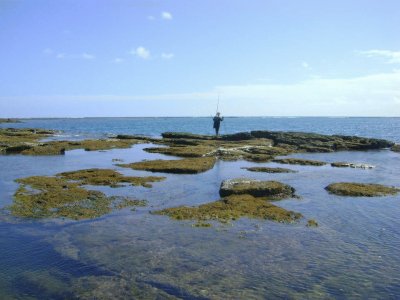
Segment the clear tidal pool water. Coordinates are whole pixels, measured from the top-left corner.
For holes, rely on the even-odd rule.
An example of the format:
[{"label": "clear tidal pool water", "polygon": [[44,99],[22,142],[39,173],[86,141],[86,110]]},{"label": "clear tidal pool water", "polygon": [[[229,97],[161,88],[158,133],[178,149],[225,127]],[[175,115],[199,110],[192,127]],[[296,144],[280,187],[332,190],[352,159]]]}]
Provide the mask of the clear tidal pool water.
[{"label": "clear tidal pool water", "polygon": [[[162,155],[146,153],[142,149],[150,145],[135,145],[130,149],[90,152],[80,150],[68,151],[65,156],[30,157],[26,156],[0,156],[0,299],[25,299],[122,298],[135,297],[139,299],[222,299],[321,298],[374,298],[397,299],[400,294],[400,230],[400,196],[369,198],[340,197],[328,194],[324,189],[329,183],[344,181],[367,182],[400,186],[400,154],[386,150],[361,152],[346,152],[293,155],[299,157],[329,162],[340,161],[367,163],[377,167],[369,170],[344,168],[300,166],[286,166],[300,172],[287,174],[267,174],[250,172],[241,168],[247,166],[284,166],[273,163],[228,162],[218,161],[213,169],[198,175],[167,175],[166,181],[155,183],[151,189],[139,187],[97,188],[111,195],[125,195],[148,200],[148,206],[121,210],[93,220],[75,221],[58,219],[46,220],[26,220],[11,217],[5,208],[12,203],[12,196],[17,187],[14,179],[35,175],[53,175],[60,172],[88,168],[113,168],[127,175],[146,175],[154,173],[118,168],[112,160],[116,158],[129,162],[167,157]],[[149,211],[181,205],[197,205],[217,200],[219,187],[223,179],[245,177],[267,180],[278,180],[293,186],[301,198],[278,201],[277,205],[302,213],[305,217],[296,224],[282,224],[269,221],[244,218],[227,225],[215,224],[210,228],[194,228],[191,221],[174,221],[165,216],[151,215]],[[315,219],[320,225],[316,228],[305,227],[307,219]]]}]

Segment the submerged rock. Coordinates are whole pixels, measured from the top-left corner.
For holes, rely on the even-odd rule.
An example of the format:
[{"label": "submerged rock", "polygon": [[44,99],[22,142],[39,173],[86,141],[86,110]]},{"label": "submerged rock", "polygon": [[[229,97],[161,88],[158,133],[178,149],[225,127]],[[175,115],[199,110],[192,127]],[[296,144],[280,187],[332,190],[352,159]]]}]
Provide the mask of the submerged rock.
[{"label": "submerged rock", "polygon": [[145,200],[140,200],[123,197],[107,196],[103,193],[99,191],[89,190],[82,187],[85,185],[96,185],[118,187],[123,183],[128,183],[132,185],[140,185],[146,187],[152,187],[148,182],[160,181],[164,177],[133,177],[125,176],[113,170],[91,169],[77,171],[60,173],[56,177],[42,176],[34,176],[15,180],[21,185],[14,195],[14,202],[9,208],[11,213],[15,216],[29,218],[52,218],[63,217],[76,220],[86,219],[99,217],[110,212],[114,209],[120,209],[132,206],[142,206],[146,204]]},{"label": "submerged rock", "polygon": [[273,173],[296,173],[297,171],[289,169],[283,168],[264,167],[263,167],[244,167],[246,168],[241,168],[252,172],[256,172]]},{"label": "submerged rock", "polygon": [[171,173],[184,174],[194,174],[204,172],[212,168],[217,160],[213,157],[203,157],[201,158],[190,158],[178,160],[151,160],[128,164],[119,164],[118,166],[122,167],[131,168],[137,170],[143,170],[153,172]]},{"label": "submerged rock", "polygon": [[317,221],[313,219],[311,219],[307,221],[307,225],[305,226],[310,227],[318,227],[319,225]]},{"label": "submerged rock", "polygon": [[287,158],[285,159],[274,159],[273,162],[284,164],[300,165],[317,166],[322,166],[327,164],[324,162],[312,160],[302,159],[291,158]]},{"label": "submerged rock", "polygon": [[289,223],[293,222],[302,217],[300,213],[293,212],[277,206],[269,202],[264,198],[257,198],[250,195],[231,195],[220,200],[195,207],[180,206],[173,208],[169,208],[153,212],[154,214],[165,215],[177,220],[194,220],[202,222],[213,220],[224,223],[232,220],[236,220],[242,217],[266,219],[278,222]]},{"label": "submerged rock", "polygon": [[340,183],[335,183],[328,185],[325,189],[331,193],[342,196],[363,197],[370,197],[390,195],[394,195],[400,192],[399,188],[376,184],[355,183],[349,182],[342,182]]},{"label": "submerged rock", "polygon": [[370,169],[375,168],[375,166],[367,164],[357,163],[339,162],[335,162],[330,164],[332,165],[330,166],[335,167],[341,168],[346,167],[355,168]]},{"label": "submerged rock", "polygon": [[240,178],[234,179],[224,180],[221,184],[219,193],[221,197],[224,197],[232,195],[240,195],[247,194],[256,197],[267,197],[270,199],[278,200],[281,199],[295,196],[295,190],[288,185],[275,181],[264,181],[249,179]]}]

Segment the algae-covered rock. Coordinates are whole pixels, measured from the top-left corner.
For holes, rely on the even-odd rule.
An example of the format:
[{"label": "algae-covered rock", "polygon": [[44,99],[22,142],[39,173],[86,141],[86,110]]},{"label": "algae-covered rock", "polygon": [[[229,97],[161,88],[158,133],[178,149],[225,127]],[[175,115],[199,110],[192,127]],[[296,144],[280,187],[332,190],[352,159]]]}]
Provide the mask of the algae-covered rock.
[{"label": "algae-covered rock", "polygon": [[82,170],[68,172],[64,172],[56,175],[65,179],[78,181],[84,185],[96,185],[116,187],[121,187],[125,183],[135,186],[139,186],[150,187],[152,182],[157,182],[165,179],[165,177],[155,177],[157,176],[141,177],[125,176],[118,172],[110,169],[86,169]]},{"label": "algae-covered rock", "polygon": [[300,165],[317,166],[322,166],[327,164],[324,162],[312,160],[302,159],[290,158],[286,158],[284,159],[274,159],[273,162],[284,164]]},{"label": "algae-covered rock", "polygon": [[313,219],[311,219],[307,221],[307,225],[305,226],[310,227],[318,227],[319,225],[317,221]]},{"label": "algae-covered rock", "polygon": [[288,185],[275,181],[262,181],[258,180],[241,178],[236,179],[224,180],[221,184],[219,193],[221,197],[224,197],[232,195],[241,195],[246,194],[251,195],[255,197],[267,197],[276,200],[295,196],[295,190]]},{"label": "algae-covered rock", "polygon": [[154,214],[165,215],[177,220],[194,220],[202,222],[214,220],[224,223],[232,220],[236,220],[243,217],[262,219],[266,219],[278,222],[289,223],[293,222],[302,217],[300,213],[293,212],[277,206],[269,202],[264,198],[257,198],[250,195],[231,195],[220,200],[195,207],[180,206],[173,208],[169,208],[153,212]]},{"label": "algae-covered rock", "polygon": [[172,173],[181,174],[194,174],[204,172],[212,168],[217,160],[213,157],[204,157],[200,158],[190,158],[178,160],[151,160],[128,164],[119,164],[118,166],[130,168],[137,170],[144,170],[152,172]]},{"label": "algae-covered rock", "polygon": [[396,152],[400,152],[400,144],[397,144],[391,147],[392,152],[393,151]]},{"label": "algae-covered rock", "polygon": [[394,195],[400,192],[399,188],[376,184],[355,183],[349,182],[341,182],[339,183],[335,183],[328,185],[325,189],[331,193],[342,196],[363,197],[370,197],[390,195]]},{"label": "algae-covered rock", "polygon": [[166,132],[161,134],[163,138],[172,139],[190,139],[209,140],[214,139],[214,136],[196,134],[183,132]]},{"label": "algae-covered rock", "polygon": [[346,167],[355,168],[367,169],[371,169],[375,168],[375,166],[367,164],[357,163],[339,162],[335,162],[331,163],[331,166],[334,167],[342,168]]},{"label": "algae-covered rock", "polygon": [[15,180],[21,185],[14,195],[14,201],[9,209],[14,216],[32,218],[52,218],[63,217],[78,220],[99,217],[110,212],[114,209],[120,209],[131,206],[142,206],[146,204],[145,200],[140,200],[123,197],[107,196],[103,192],[85,189],[81,186],[88,185],[96,185],[118,187],[125,183],[147,187],[151,187],[150,183],[164,179],[164,177],[138,177],[124,176],[116,171],[104,169],[89,169],[57,174],[56,177],[42,176],[34,176]]},{"label": "algae-covered rock", "polygon": [[271,173],[296,173],[297,171],[285,168],[281,168],[265,167],[244,167],[246,168],[241,168],[252,172],[256,172]]}]

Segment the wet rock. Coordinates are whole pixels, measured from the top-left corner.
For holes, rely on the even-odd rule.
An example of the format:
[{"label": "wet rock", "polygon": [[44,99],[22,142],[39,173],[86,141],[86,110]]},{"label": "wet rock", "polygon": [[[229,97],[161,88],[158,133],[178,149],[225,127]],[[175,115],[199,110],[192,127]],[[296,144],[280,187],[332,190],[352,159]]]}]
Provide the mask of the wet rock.
[{"label": "wet rock", "polygon": [[319,225],[317,221],[313,219],[311,219],[307,221],[307,225],[305,226],[310,227],[318,227]]},{"label": "wet rock", "polygon": [[322,166],[327,164],[324,162],[312,160],[302,159],[291,158],[287,158],[285,159],[275,159],[272,161],[277,163],[284,164],[301,165],[312,166]]},{"label": "wet rock", "polygon": [[271,199],[277,200],[285,198],[294,197],[295,190],[288,185],[275,181],[263,181],[250,179],[240,178],[234,179],[224,180],[221,184],[219,193],[221,197],[224,197],[232,195],[240,195],[247,194],[256,197],[267,197]]},{"label": "wet rock", "polygon": [[325,189],[331,193],[337,195],[343,196],[362,197],[372,197],[390,195],[394,195],[400,192],[399,188],[376,184],[355,183],[349,182],[342,182],[338,183],[329,184]]},{"label": "wet rock", "polygon": [[273,173],[295,173],[298,172],[290,169],[282,168],[262,167],[247,167],[245,168],[241,168],[252,172],[256,172]]},{"label": "wet rock", "polygon": [[370,169],[375,168],[375,166],[367,164],[357,163],[339,162],[335,162],[330,164],[332,165],[330,166],[335,167],[341,168],[346,167],[355,168]]},{"label": "wet rock", "polygon": [[176,160],[151,160],[128,164],[119,164],[118,166],[135,169],[136,170],[143,170],[153,172],[171,173],[182,174],[194,174],[204,172],[212,168],[217,160],[213,157],[203,157],[199,158],[191,158]]},{"label": "wet rock", "polygon": [[400,144],[395,144],[397,145],[392,146],[391,150],[395,152],[400,152]]},{"label": "wet rock", "polygon": [[219,137],[221,139],[227,141],[236,141],[249,140],[255,138],[248,132],[239,132],[239,133],[223,135]]},{"label": "wet rock", "polygon": [[195,220],[199,222],[203,222],[213,220],[225,223],[232,220],[236,220],[242,217],[262,219],[266,219],[278,222],[287,223],[291,223],[301,218],[303,216],[299,213],[293,212],[277,206],[271,203],[264,198],[257,198],[247,194],[245,195],[232,195],[217,201],[201,205],[197,207],[193,207],[181,206],[173,208],[169,208],[162,210],[153,212],[153,214],[166,215],[177,220]]},{"label": "wet rock", "polygon": [[209,140],[214,139],[214,136],[204,135],[190,133],[182,132],[164,132],[166,133],[162,133],[162,137],[168,139],[190,139]]},{"label": "wet rock", "polygon": [[8,154],[17,154],[22,152],[23,151],[28,150],[32,148],[32,146],[24,144],[21,144],[21,145],[6,147],[5,149],[5,153]]}]

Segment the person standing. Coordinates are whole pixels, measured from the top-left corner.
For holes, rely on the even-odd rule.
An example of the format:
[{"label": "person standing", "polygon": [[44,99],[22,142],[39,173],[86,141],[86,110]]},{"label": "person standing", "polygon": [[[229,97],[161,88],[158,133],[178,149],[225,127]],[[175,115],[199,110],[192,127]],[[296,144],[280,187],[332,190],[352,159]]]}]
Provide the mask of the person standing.
[{"label": "person standing", "polygon": [[220,113],[218,112],[217,112],[215,117],[213,119],[213,128],[215,129],[216,135],[217,136],[219,135],[220,123],[223,121],[223,117],[220,117]]}]

